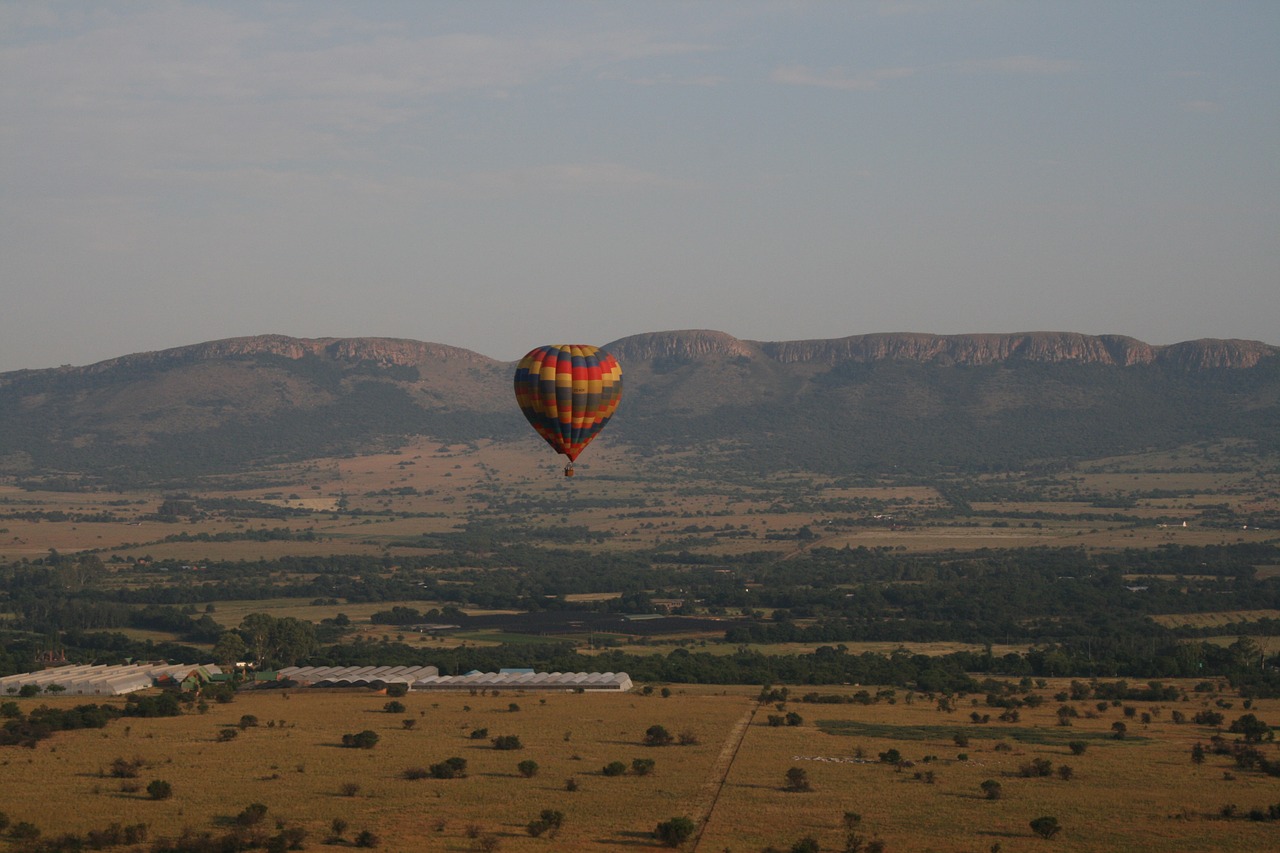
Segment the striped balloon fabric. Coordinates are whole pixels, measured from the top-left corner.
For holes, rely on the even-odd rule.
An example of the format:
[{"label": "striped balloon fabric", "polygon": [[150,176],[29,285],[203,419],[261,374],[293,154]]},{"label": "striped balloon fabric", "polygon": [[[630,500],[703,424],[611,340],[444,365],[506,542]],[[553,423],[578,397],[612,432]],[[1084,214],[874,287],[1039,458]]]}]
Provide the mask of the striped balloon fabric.
[{"label": "striped balloon fabric", "polygon": [[571,464],[607,423],[617,409],[622,393],[621,367],[613,356],[595,346],[585,345],[538,346],[519,361],[514,380],[514,390],[519,407],[535,430],[558,452],[567,456],[570,462],[565,475],[572,475]]}]

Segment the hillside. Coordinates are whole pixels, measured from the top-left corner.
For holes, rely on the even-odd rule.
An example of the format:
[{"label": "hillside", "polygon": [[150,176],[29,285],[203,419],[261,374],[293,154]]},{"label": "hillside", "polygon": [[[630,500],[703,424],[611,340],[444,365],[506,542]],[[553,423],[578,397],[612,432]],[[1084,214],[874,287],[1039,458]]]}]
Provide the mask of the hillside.
[{"label": "hillside", "polygon": [[[626,387],[623,403],[603,440],[645,453],[697,449],[697,464],[746,473],[798,468],[844,474],[1002,468],[1237,437],[1275,448],[1280,420],[1280,348],[1249,341],[1202,340],[1157,347],[1127,337],[1053,333],[965,335],[881,334],[826,340],[766,342],[740,340],[721,332],[694,330],[635,335],[605,345],[623,364]],[[461,348],[397,339],[300,339],[273,335],[231,339],[121,357],[89,366],[0,373],[0,473],[21,476],[82,473],[114,482],[173,481],[269,461],[292,460],[394,445],[408,435],[421,434],[444,440],[527,440],[528,427],[511,400],[512,365]]]}]

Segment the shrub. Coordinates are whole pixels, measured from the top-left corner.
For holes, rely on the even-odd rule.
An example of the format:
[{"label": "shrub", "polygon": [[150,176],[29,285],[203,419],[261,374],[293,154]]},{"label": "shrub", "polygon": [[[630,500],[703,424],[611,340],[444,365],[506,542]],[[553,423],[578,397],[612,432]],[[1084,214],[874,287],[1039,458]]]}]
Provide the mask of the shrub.
[{"label": "shrub", "polygon": [[387,685],[385,691],[387,696],[394,698],[398,698],[406,696],[409,691],[409,686],[404,683],[393,683]]},{"label": "shrub", "polygon": [[987,799],[992,800],[1000,799],[1002,794],[1002,786],[997,780],[989,779],[981,783],[980,787]]},{"label": "shrub", "polygon": [[518,750],[523,749],[523,745],[518,735],[504,735],[493,738],[492,741],[494,748],[498,750]]},{"label": "shrub", "polygon": [[811,791],[811,784],[808,778],[807,772],[804,768],[798,767],[791,767],[785,774],[786,785],[785,786],[786,790],[798,792]]},{"label": "shrub", "polygon": [[259,803],[253,803],[243,809],[235,818],[235,822],[238,826],[245,827],[251,827],[261,823],[265,817],[268,810],[266,805]]},{"label": "shrub", "polygon": [[356,837],[354,841],[354,846],[362,848],[375,848],[381,845],[381,838],[371,831],[366,829],[361,831]]},{"label": "shrub", "polygon": [[483,740],[488,738],[488,728],[480,728],[472,731],[469,736],[472,740]]},{"label": "shrub", "polygon": [[682,746],[686,746],[699,745],[701,742],[700,737],[694,732],[686,730],[680,733],[678,737],[678,743]]},{"label": "shrub", "polygon": [[621,761],[613,761],[603,767],[601,773],[607,777],[615,777],[624,775],[626,771],[626,765]]},{"label": "shrub", "polygon": [[651,774],[655,767],[655,763],[654,759],[646,758],[637,758],[632,760],[632,769],[635,774],[639,776],[646,776]]},{"label": "shrub", "polygon": [[10,831],[11,836],[15,839],[22,840],[32,840],[39,837],[41,830],[34,824],[28,821],[20,821],[12,824]]},{"label": "shrub", "polygon": [[579,784],[575,778],[571,777],[566,779],[565,786],[565,790],[568,792],[575,792],[579,790]]},{"label": "shrub", "polygon": [[427,768],[419,767],[415,767],[404,770],[402,776],[407,780],[418,780],[427,778],[431,775]]},{"label": "shrub", "polygon": [[789,853],[820,853],[821,848],[816,838],[811,836],[807,836],[794,844],[790,849]]},{"label": "shrub", "polygon": [[356,782],[346,782],[341,785],[339,790],[341,795],[347,797],[353,797],[357,795],[361,788],[360,784]]},{"label": "shrub", "polygon": [[1057,773],[1060,779],[1064,781],[1070,781],[1073,777],[1074,773],[1073,769],[1068,765],[1060,765],[1057,769]]},{"label": "shrub", "polygon": [[558,810],[544,809],[541,813],[539,818],[529,822],[526,827],[529,836],[538,837],[545,833],[554,838],[563,824],[564,814]]},{"label": "shrub", "polygon": [[388,713],[401,714],[405,712],[406,708],[403,703],[395,700],[384,703],[383,710]]},{"label": "shrub", "polygon": [[228,727],[220,730],[217,736],[217,740],[220,742],[227,742],[234,739],[239,735],[239,731],[237,729]]},{"label": "shrub", "polygon": [[151,799],[156,800],[162,800],[169,799],[172,795],[172,787],[170,783],[166,781],[157,779],[149,783],[146,790]]},{"label": "shrub", "polygon": [[465,778],[467,765],[466,759],[458,757],[452,757],[443,762],[431,765],[429,771],[432,778],[443,779]]},{"label": "shrub", "polygon": [[697,827],[692,820],[687,817],[676,817],[657,824],[654,833],[658,840],[666,846],[674,848],[679,847],[694,835]]},{"label": "shrub", "polygon": [[537,774],[539,767],[536,761],[530,760],[525,760],[518,763],[517,769],[521,776],[525,778],[532,778]]},{"label": "shrub", "polygon": [[655,725],[648,728],[645,733],[643,741],[645,745],[652,746],[665,746],[670,744],[674,741],[674,737],[670,734],[666,728],[660,725]]},{"label": "shrub", "polygon": [[1086,752],[1088,745],[1085,741],[1070,741],[1068,746],[1072,754],[1077,756],[1082,755]]},{"label": "shrub", "polygon": [[1033,832],[1045,839],[1051,839],[1062,829],[1058,821],[1055,817],[1047,816],[1042,816],[1030,821],[1029,824]]},{"label": "shrub", "polygon": [[342,737],[342,746],[350,748],[372,749],[378,742],[380,738],[378,734],[371,730],[364,730],[356,734],[344,734]]}]

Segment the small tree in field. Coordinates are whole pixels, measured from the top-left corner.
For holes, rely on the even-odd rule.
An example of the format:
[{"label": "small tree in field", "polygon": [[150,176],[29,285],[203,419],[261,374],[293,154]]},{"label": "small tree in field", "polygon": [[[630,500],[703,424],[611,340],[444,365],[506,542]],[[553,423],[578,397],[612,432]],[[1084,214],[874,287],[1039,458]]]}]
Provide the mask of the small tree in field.
[{"label": "small tree in field", "polygon": [[518,763],[517,769],[521,776],[525,778],[532,778],[537,774],[539,767],[536,761],[530,760],[525,760]]},{"label": "small tree in field", "polygon": [[786,790],[798,792],[804,792],[812,790],[812,787],[805,769],[800,767],[792,767],[785,773],[786,785]]},{"label": "small tree in field", "polygon": [[1043,816],[1032,820],[1029,824],[1031,829],[1038,835],[1047,840],[1051,839],[1062,829],[1056,817],[1047,816]]},{"label": "small tree in field", "polygon": [[661,843],[668,847],[676,848],[692,837],[696,830],[696,826],[692,820],[686,817],[676,817],[660,823],[656,826],[654,834]]},{"label": "small tree in field", "polygon": [[665,746],[671,744],[675,739],[666,728],[660,725],[655,725],[648,728],[645,733],[644,740],[644,744],[650,746]]},{"label": "small tree in field", "polygon": [[988,800],[996,800],[1000,798],[1002,794],[1002,786],[997,780],[989,779],[981,783],[980,787]]},{"label": "small tree in field", "polygon": [[149,783],[146,790],[149,796],[154,800],[162,800],[169,799],[172,795],[172,787],[170,783],[166,781],[157,779]]}]

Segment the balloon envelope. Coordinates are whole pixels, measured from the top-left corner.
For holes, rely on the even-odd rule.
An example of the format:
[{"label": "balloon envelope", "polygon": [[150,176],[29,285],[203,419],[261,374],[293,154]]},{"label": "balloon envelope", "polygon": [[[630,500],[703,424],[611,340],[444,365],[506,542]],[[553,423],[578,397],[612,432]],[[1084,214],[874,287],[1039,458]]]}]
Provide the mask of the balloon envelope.
[{"label": "balloon envelope", "polygon": [[540,346],[527,354],[518,364],[514,379],[514,389],[518,405],[534,429],[557,451],[573,461],[601,430],[615,412],[621,397],[622,386],[620,365],[613,356],[594,346],[586,345]]}]

